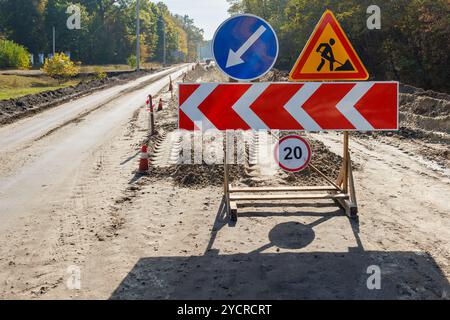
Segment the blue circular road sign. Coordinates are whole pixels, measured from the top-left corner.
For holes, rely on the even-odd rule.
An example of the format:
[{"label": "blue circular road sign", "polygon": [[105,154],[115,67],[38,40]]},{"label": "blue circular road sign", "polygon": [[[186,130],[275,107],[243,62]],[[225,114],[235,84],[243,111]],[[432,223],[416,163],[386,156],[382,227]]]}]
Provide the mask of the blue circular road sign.
[{"label": "blue circular road sign", "polygon": [[230,77],[242,81],[249,81],[257,79],[266,74],[274,65],[277,59],[279,50],[278,39],[274,30],[264,19],[250,14],[243,14],[234,16],[223,22],[214,35],[213,44],[213,54],[219,68]]}]

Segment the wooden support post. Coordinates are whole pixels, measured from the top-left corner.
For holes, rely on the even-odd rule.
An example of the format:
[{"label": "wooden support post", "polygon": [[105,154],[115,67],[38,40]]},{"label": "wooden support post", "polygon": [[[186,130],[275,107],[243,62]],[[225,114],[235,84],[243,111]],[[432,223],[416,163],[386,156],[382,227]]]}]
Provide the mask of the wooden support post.
[{"label": "wooden support post", "polygon": [[237,202],[231,201],[230,204],[230,220],[233,222],[237,222],[238,218]]},{"label": "wooden support post", "polygon": [[314,192],[321,191],[336,192],[340,190],[336,188],[329,186],[313,186],[293,187],[282,186],[278,187],[242,187],[244,188],[236,187],[230,187],[229,192],[232,193],[243,193],[241,192],[250,193],[256,193],[277,192],[305,192],[310,191]]},{"label": "wooden support post", "polygon": [[[225,151],[224,155],[225,161],[225,183],[224,190],[226,190],[227,212],[232,222],[236,222],[238,219],[237,208],[237,206],[236,202],[234,202],[230,201],[230,192],[229,171],[228,162],[227,141],[228,143],[227,138],[228,138],[226,132],[225,133],[225,139],[224,137],[225,145]],[[229,80],[230,83],[237,83],[238,81],[230,77]],[[234,137],[233,139],[233,144],[234,142]],[[234,153],[232,156],[234,157]]]},{"label": "wooden support post", "polygon": [[335,199],[339,200],[348,199],[350,196],[343,194],[303,194],[298,193],[296,194],[277,194],[279,195],[273,194],[262,195],[248,194],[234,194],[230,196],[231,201],[260,201],[281,200],[312,200],[331,199],[329,200]]},{"label": "wooden support post", "polygon": [[341,188],[343,184],[344,176],[344,162],[341,166],[336,182],[336,186],[337,185]]},{"label": "wooden support post", "polygon": [[228,174],[227,154],[226,138],[225,136],[224,141],[224,145],[225,143],[224,150],[224,188],[224,195],[227,196],[228,196],[229,187]]},{"label": "wooden support post", "polygon": [[343,157],[344,161],[343,168],[343,191],[346,195],[348,192],[348,177],[349,151],[349,134],[348,132],[344,132],[344,138]]},{"label": "wooden support post", "polygon": [[349,216],[354,219],[357,218],[358,211],[358,207],[356,193],[354,182],[353,172],[351,158],[349,153],[349,161],[348,168],[349,176],[350,196],[350,200],[351,204],[350,205]]},{"label": "wooden support post", "polygon": [[329,183],[338,190],[340,190],[341,189],[339,185],[335,183],[323,173],[316,167],[314,165],[310,164],[309,165],[311,168],[312,169],[321,176]]},{"label": "wooden support post", "polygon": [[231,221],[237,221],[237,207],[236,203],[231,203],[230,200],[230,192],[229,171],[228,159],[227,142],[227,137],[225,133],[224,142],[224,196],[225,206],[227,214],[230,218]]},{"label": "wooden support post", "polygon": [[344,199],[338,199],[340,198],[333,199],[337,205],[341,207],[350,218],[355,219],[357,218],[358,209],[357,204],[354,182],[351,157],[349,150],[349,133],[344,131],[343,163],[340,172],[336,181],[336,185],[342,186],[342,193],[348,197]]}]

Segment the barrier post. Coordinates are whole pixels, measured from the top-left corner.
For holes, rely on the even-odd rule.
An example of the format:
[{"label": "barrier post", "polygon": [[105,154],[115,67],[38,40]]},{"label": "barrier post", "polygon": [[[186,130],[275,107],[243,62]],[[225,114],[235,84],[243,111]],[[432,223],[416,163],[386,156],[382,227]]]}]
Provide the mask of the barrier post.
[{"label": "barrier post", "polygon": [[156,133],[155,130],[154,111],[153,103],[153,99],[152,95],[150,95],[148,96],[149,104],[149,130],[150,136],[152,136]]},{"label": "barrier post", "polygon": [[171,98],[173,101],[174,96],[173,91],[174,90],[172,80],[170,76],[169,78],[170,81],[169,86],[169,90],[171,93]]}]

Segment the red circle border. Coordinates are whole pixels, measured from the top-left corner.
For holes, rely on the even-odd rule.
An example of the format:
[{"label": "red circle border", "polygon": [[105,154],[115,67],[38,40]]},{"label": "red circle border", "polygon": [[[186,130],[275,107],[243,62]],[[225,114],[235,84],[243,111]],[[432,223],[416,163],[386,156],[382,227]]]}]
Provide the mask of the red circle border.
[{"label": "red circle border", "polygon": [[[302,171],[309,165],[311,158],[312,153],[310,145],[308,141],[304,138],[300,136],[296,135],[290,135],[285,137],[284,137],[280,140],[279,141],[275,149],[275,159],[279,166],[284,170],[288,172],[298,172]],[[308,150],[308,157],[306,163],[302,166],[298,168],[294,169],[290,169],[284,166],[279,160],[279,155],[278,157],[280,144],[284,141],[293,138],[302,141],[306,146]]]}]

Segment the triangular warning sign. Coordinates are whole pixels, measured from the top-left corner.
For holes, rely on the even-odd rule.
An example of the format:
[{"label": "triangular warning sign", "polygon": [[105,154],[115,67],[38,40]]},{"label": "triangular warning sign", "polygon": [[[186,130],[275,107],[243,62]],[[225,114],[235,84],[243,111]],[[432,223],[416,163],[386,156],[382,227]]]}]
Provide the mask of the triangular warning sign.
[{"label": "triangular warning sign", "polygon": [[332,80],[367,80],[370,76],[351,44],[340,25],[331,11],[327,10],[323,15],[297,61],[289,76],[291,81],[309,81]]}]

